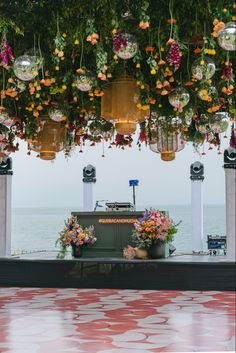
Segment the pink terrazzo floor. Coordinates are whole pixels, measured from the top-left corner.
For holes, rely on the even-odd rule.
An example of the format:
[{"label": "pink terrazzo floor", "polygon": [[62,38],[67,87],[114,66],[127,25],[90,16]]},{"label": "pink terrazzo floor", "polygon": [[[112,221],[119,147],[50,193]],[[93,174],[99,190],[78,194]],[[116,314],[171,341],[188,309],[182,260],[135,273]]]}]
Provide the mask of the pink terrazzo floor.
[{"label": "pink terrazzo floor", "polygon": [[224,351],[235,351],[235,292],[221,292],[130,290],[63,289],[33,288],[0,288],[0,353],[121,353],[179,352]]}]

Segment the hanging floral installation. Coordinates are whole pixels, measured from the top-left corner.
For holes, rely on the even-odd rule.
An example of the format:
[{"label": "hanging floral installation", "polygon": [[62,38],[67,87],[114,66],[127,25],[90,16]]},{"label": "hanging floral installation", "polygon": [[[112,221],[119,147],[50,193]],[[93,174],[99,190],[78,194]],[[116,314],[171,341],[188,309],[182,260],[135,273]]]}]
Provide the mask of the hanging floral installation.
[{"label": "hanging floral installation", "polygon": [[[174,159],[177,152],[183,149],[186,143],[191,142],[194,148],[205,154],[204,146],[211,149],[215,146],[219,154],[221,141],[231,120],[233,125],[236,119],[235,96],[236,5],[233,1],[167,0],[141,0],[99,0],[95,1],[61,0],[54,1],[38,0],[26,0],[16,1],[10,0],[0,4],[0,160],[18,149],[20,140],[28,142],[28,155],[34,150],[41,159],[52,161],[61,150],[68,156],[77,147],[79,152],[83,152],[84,145],[88,143],[92,147],[98,143],[109,148],[117,147],[124,148],[137,142],[138,146],[147,145],[153,152],[160,153],[162,160],[169,161]],[[136,130],[139,134],[136,142]]]}]

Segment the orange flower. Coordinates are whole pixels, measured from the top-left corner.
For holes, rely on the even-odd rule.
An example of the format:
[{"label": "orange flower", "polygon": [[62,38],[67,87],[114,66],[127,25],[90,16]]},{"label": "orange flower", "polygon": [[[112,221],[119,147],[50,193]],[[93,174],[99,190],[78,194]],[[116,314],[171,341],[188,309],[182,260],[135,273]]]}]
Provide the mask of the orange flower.
[{"label": "orange flower", "polygon": [[164,87],[166,87],[170,85],[168,81],[164,81],[163,84]]},{"label": "orange flower", "polygon": [[196,48],[194,51],[195,54],[199,54],[203,51],[199,48]]},{"label": "orange flower", "polygon": [[140,28],[144,30],[150,27],[150,25],[148,21],[140,21],[139,25],[139,29]]},{"label": "orange flower", "polygon": [[152,52],[156,49],[153,47],[147,47],[145,48],[146,52]]},{"label": "orange flower", "polygon": [[164,90],[161,91],[161,95],[167,95],[168,93],[168,91],[164,89]]},{"label": "orange flower", "polygon": [[93,33],[91,36],[92,39],[94,39],[98,40],[99,39],[99,35],[97,33]]},{"label": "orange flower", "polygon": [[83,74],[84,72],[85,71],[81,68],[79,68],[75,71],[79,74]]},{"label": "orange flower", "polygon": [[175,41],[175,40],[171,38],[166,42],[167,45],[171,45],[176,42]]},{"label": "orange flower", "polygon": [[94,93],[95,96],[100,97],[98,96],[103,96],[104,94],[104,92],[99,90],[95,90]]},{"label": "orange flower", "polygon": [[33,114],[34,117],[38,117],[39,116],[39,112],[38,111],[34,111]]},{"label": "orange flower", "polygon": [[227,95],[231,95],[233,92],[233,90],[229,87],[231,86],[227,87],[228,88],[224,87],[222,88],[222,92]]},{"label": "orange flower", "polygon": [[155,104],[156,102],[156,100],[152,98],[150,98],[148,99],[150,104]]},{"label": "orange flower", "polygon": [[212,106],[212,107],[207,109],[207,112],[211,113],[214,112],[218,111],[220,108],[220,106],[216,105],[217,106]]},{"label": "orange flower", "polygon": [[190,81],[187,82],[183,85],[188,86],[192,86],[194,83]]},{"label": "orange flower", "polygon": [[161,65],[165,65],[167,63],[163,60],[160,60],[158,63],[159,67]]},{"label": "orange flower", "polygon": [[175,19],[169,19],[166,21],[170,24],[174,24],[178,21]]},{"label": "orange flower", "polygon": [[[225,23],[221,21],[220,23],[217,19],[218,22],[214,25],[212,36],[214,37],[218,37],[219,31],[223,29],[225,27]],[[213,25],[215,21],[216,20],[214,20]]]}]

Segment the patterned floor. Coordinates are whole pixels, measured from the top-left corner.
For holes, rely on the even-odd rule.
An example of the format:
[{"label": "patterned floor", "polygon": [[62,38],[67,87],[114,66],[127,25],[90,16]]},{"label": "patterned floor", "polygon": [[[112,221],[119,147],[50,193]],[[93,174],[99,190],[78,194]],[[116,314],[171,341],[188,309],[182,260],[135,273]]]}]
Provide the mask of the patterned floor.
[{"label": "patterned floor", "polygon": [[33,288],[0,288],[0,353],[128,353],[187,352],[235,351],[235,293],[229,292],[222,292],[130,290],[63,289]]}]

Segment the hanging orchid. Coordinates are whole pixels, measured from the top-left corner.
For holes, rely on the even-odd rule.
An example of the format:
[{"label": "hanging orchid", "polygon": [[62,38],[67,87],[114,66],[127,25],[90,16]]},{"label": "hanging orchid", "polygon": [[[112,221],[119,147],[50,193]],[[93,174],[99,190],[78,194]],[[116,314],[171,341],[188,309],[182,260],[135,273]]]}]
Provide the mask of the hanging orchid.
[{"label": "hanging orchid", "polygon": [[13,54],[12,49],[7,40],[5,39],[7,38],[3,38],[2,42],[1,43],[0,60],[2,64],[4,67],[8,66],[8,65],[11,60],[12,62],[14,58]]},{"label": "hanging orchid", "polygon": [[180,46],[178,42],[176,41],[174,41],[171,45],[169,52],[169,54],[168,61],[173,64],[174,64],[174,69],[175,71],[179,69],[181,62]]}]

